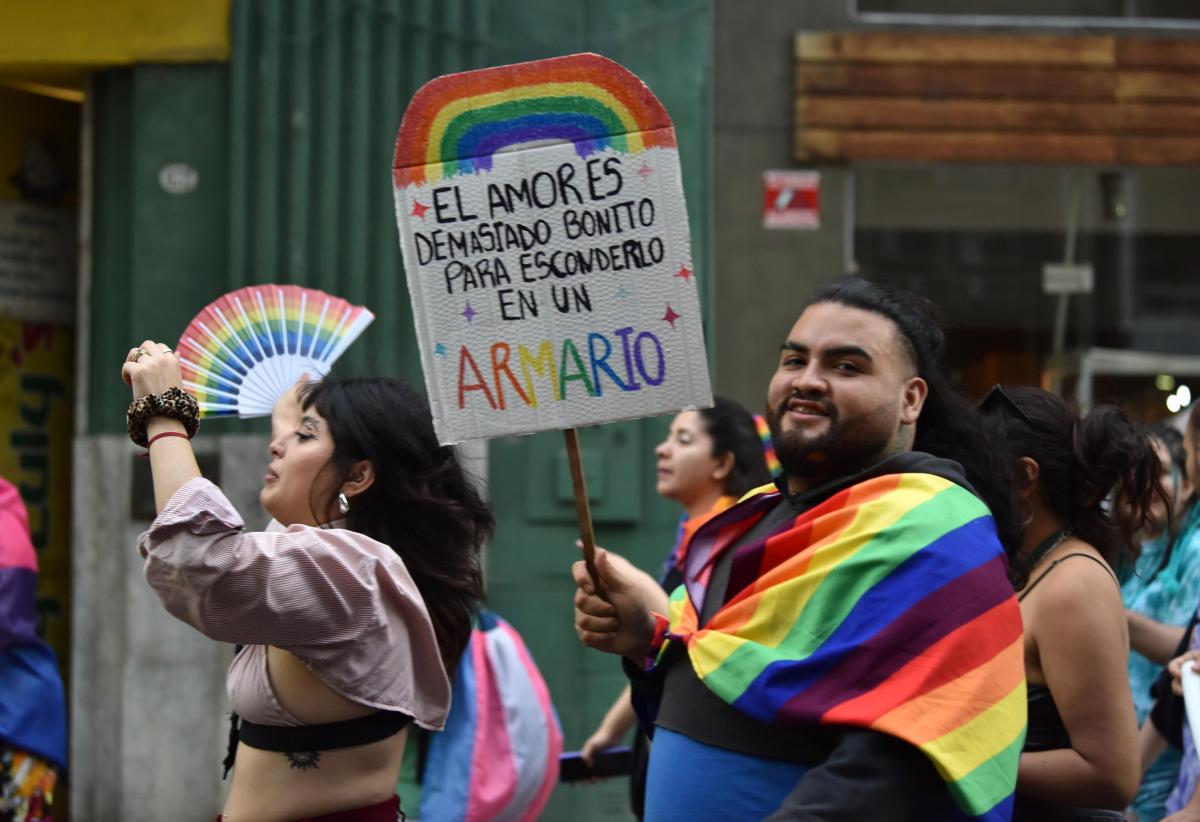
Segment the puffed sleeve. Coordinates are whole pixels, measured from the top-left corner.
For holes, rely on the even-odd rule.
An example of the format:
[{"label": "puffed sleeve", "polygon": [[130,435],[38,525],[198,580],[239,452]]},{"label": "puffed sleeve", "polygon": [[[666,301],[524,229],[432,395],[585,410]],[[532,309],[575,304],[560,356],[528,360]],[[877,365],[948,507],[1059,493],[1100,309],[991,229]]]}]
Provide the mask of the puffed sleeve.
[{"label": "puffed sleeve", "polygon": [[146,579],[170,613],[215,640],[234,643],[288,645],[319,641],[323,644],[346,642],[374,628],[378,620],[380,558],[364,550],[344,531],[298,527],[292,530],[246,532],[240,515],[213,483],[200,477],[181,486],[139,541]]},{"label": "puffed sleeve", "polygon": [[400,557],[388,547],[354,531],[298,525],[264,532],[246,532],[241,518],[215,484],[198,477],[179,488],[137,544],[145,562],[145,576],[168,612],[215,640],[232,643],[274,645],[294,653],[337,692],[364,704],[408,712],[426,727],[439,728],[449,704],[449,685],[426,604]]}]

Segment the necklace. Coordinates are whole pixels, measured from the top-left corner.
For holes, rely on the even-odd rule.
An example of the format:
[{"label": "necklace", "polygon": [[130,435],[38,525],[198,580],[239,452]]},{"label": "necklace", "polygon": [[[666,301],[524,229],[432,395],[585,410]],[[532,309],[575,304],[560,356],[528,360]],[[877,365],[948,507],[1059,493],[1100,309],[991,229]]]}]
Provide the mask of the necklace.
[{"label": "necklace", "polygon": [[1034,548],[1025,563],[1025,567],[1031,571],[1046,555],[1063,542],[1070,536],[1070,532],[1066,529],[1061,529],[1051,534]]}]

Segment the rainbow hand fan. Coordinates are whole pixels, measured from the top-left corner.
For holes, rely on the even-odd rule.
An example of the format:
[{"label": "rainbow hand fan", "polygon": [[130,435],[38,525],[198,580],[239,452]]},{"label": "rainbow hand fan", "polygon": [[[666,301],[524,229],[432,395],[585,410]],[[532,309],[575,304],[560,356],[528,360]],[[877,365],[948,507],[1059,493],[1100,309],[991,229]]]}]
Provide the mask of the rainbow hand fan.
[{"label": "rainbow hand fan", "polygon": [[201,417],[234,416],[245,418],[270,415],[275,401],[290,389],[305,373],[318,380],[375,318],[369,310],[323,292],[297,286],[264,285],[243,288],[223,296],[202,309],[185,330],[176,349],[180,361],[184,387],[198,399]]}]

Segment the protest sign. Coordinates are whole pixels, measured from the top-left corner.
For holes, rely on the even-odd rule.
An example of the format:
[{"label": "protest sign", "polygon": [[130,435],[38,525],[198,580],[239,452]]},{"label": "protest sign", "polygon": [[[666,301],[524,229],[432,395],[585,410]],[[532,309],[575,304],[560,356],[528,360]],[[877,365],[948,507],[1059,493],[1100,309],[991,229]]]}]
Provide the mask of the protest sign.
[{"label": "protest sign", "polygon": [[409,105],[397,138],[393,175],[397,221],[424,373],[439,440],[444,443],[586,425],[712,404],[675,133],[668,114],[652,92],[633,73],[597,54],[580,54],[441,77],[421,87]]}]

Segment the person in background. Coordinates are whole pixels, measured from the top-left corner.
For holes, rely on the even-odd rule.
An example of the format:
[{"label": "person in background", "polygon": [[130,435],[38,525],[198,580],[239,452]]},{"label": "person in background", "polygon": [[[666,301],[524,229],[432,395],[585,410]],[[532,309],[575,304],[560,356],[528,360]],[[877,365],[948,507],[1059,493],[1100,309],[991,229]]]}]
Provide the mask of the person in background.
[{"label": "person in background", "polygon": [[723,820],[871,820],[1008,819],[1026,713],[1020,611],[1007,575],[1006,547],[1017,548],[1012,489],[1001,448],[941,370],[945,338],[928,302],[853,276],[831,282],[814,293],[781,344],[767,392],[767,418],[782,473],[774,488],[750,494],[697,529],[683,555],[684,582],[671,596],[669,617],[605,550],[595,552],[602,598],[582,561],[575,564],[575,629],[582,643],[623,657],[644,726],[653,730],[644,815],[652,822]]},{"label": "person in background", "polygon": [[[1023,619],[1029,726],[1021,757],[1013,819],[1034,822],[1083,819],[1123,819],[1122,811],[1135,793],[1138,781],[1137,732],[1127,674],[1128,632],[1113,566],[1136,551],[1134,535],[1148,520],[1153,495],[1158,492],[1159,463],[1147,436],[1115,407],[1101,405],[1081,420],[1062,398],[1037,388],[995,387],[979,406],[985,418],[1002,425],[1025,515],[1020,549],[1011,567]],[[1132,513],[1118,521],[1104,509],[1111,494]]]},{"label": "person in background", "polygon": [[[676,543],[666,558],[658,582],[666,594],[681,583],[680,562],[689,539],[701,525],[736,502],[745,493],[768,482],[770,478],[762,441],[753,416],[736,402],[717,396],[711,408],[679,413],[672,422],[666,437],[655,449],[658,494],[681,505],[684,510]],[[582,758],[590,767],[596,753],[620,743],[637,722],[630,696],[630,689],[626,686],[581,749]],[[630,786],[632,810],[640,818],[642,814],[646,753],[644,736],[639,733],[635,745],[635,764]]]},{"label": "person in background", "polygon": [[196,401],[181,390],[180,364],[168,346],[148,340],[128,353],[121,375],[134,392],[126,421],[132,440],[148,449],[158,516],[138,541],[147,580],[168,612],[216,641],[243,644],[226,677],[230,700],[242,723],[236,730],[236,765],[223,816],[230,822],[337,818],[338,822],[394,822],[401,807],[395,791],[410,722],[435,731],[442,729],[451,703],[448,677],[467,644],[482,595],[481,548],[494,526],[492,515],[449,447],[438,446],[427,403],[403,382],[384,378],[332,379],[298,385],[276,403],[261,501],[280,528],[251,533],[218,487],[201,476],[189,441],[198,426]]},{"label": "person in background", "polygon": [[35,605],[38,570],[26,509],[15,486],[0,476],[0,820],[7,822],[51,822],[55,791],[67,763],[66,709],[64,689],[53,650],[37,635]]},{"label": "person in background", "polygon": [[[1142,726],[1139,746],[1143,768],[1149,769],[1173,751],[1179,762],[1175,779],[1164,810],[1172,821],[1200,820],[1200,796],[1196,796],[1196,787],[1200,771],[1200,762],[1197,758],[1195,741],[1187,721],[1179,687],[1179,679],[1183,662],[1200,657],[1200,636],[1195,628],[1200,614],[1195,608],[1200,602],[1194,602],[1190,622],[1179,631],[1181,637],[1177,646],[1165,655],[1171,659],[1167,669],[1160,673],[1153,689],[1155,700],[1147,721]],[[1184,437],[1185,471],[1194,482],[1200,467],[1200,415],[1193,412],[1186,423]],[[1194,533],[1199,526],[1196,514],[1200,507],[1195,501],[1195,486],[1190,508],[1177,526],[1179,533],[1172,541],[1172,553],[1188,549],[1185,544],[1200,539]],[[1167,561],[1169,569],[1174,560],[1173,554]]]},{"label": "person in background", "polygon": [[[1183,432],[1163,422],[1146,426],[1145,431],[1155,449],[1161,465],[1160,484],[1167,499],[1156,498],[1150,510],[1150,519],[1143,530],[1136,535],[1141,545],[1135,561],[1125,563],[1118,570],[1118,577],[1121,582],[1123,599],[1128,603],[1151,583],[1168,558],[1168,547],[1172,537],[1178,533],[1179,517],[1193,491],[1186,473],[1186,460]],[[1132,514],[1123,506],[1118,506],[1117,515],[1123,517]]]},{"label": "person in background", "polygon": [[1151,755],[1166,744],[1166,737],[1182,749],[1181,763],[1175,784],[1168,798],[1166,822],[1200,822],[1200,757],[1197,752],[1196,737],[1187,715],[1183,697],[1182,681],[1184,666],[1200,664],[1200,634],[1194,630],[1198,619],[1194,617],[1188,629],[1187,641],[1190,649],[1178,655],[1169,662],[1157,684],[1157,698],[1149,721],[1143,729],[1143,739],[1149,738],[1154,740],[1146,745]]},{"label": "person in background", "polygon": [[[1164,495],[1154,503],[1146,533],[1142,534],[1142,551],[1122,584],[1122,596],[1129,620],[1132,650],[1129,656],[1128,670],[1138,726],[1144,727],[1154,701],[1152,685],[1163,669],[1165,648],[1172,638],[1179,644],[1175,631],[1187,623],[1200,599],[1200,542],[1196,538],[1196,521],[1193,515],[1194,492],[1190,483],[1184,439],[1178,430],[1161,424],[1148,429],[1161,464],[1160,485]],[[1166,800],[1176,782],[1181,758],[1180,748],[1168,746],[1148,765],[1130,809],[1139,822],[1157,822],[1166,814]]]}]

